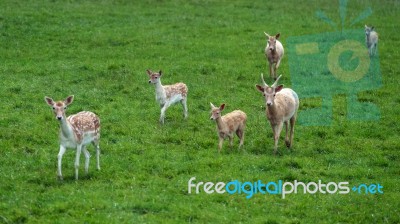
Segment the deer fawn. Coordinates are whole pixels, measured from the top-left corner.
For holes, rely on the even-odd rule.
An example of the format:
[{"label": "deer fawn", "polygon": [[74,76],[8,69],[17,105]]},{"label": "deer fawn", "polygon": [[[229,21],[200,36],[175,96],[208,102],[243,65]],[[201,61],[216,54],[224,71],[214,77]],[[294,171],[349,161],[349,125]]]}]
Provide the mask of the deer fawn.
[{"label": "deer fawn", "polygon": [[97,169],[100,170],[99,158],[100,152],[99,144],[100,134],[100,119],[94,113],[87,111],[83,111],[67,117],[65,113],[68,105],[70,105],[73,101],[74,97],[73,95],[68,97],[63,101],[58,101],[56,102],[52,99],[46,96],[45,100],[48,105],[51,106],[56,117],[56,119],[60,121],[60,132],[59,136],[60,142],[60,150],[58,154],[58,176],[61,181],[63,178],[61,168],[63,154],[64,154],[67,148],[76,148],[75,171],[75,179],[78,180],[78,174],[79,162],[81,151],[83,151],[85,158],[85,173],[88,173],[90,154],[86,148],[88,144],[92,143],[96,149],[97,165]]},{"label": "deer fawn", "polygon": [[183,105],[184,113],[184,118],[187,118],[188,114],[187,103],[187,99],[188,89],[185,83],[177,83],[172,85],[168,85],[162,86],[161,81],[162,72],[161,70],[157,73],[147,70],[147,73],[150,78],[149,83],[155,85],[156,97],[156,101],[160,104],[161,110],[160,123],[164,124],[165,112],[170,106],[179,102]]},{"label": "deer fawn", "polygon": [[219,108],[210,103],[211,109],[211,115],[210,119],[216,121],[218,134],[219,139],[218,152],[220,152],[223,144],[224,139],[228,137],[230,142],[230,148],[233,144],[233,138],[235,133],[240,138],[239,150],[243,144],[244,140],[244,133],[246,124],[247,116],[244,112],[240,110],[236,110],[229,113],[221,117],[221,112],[225,109],[225,104],[221,104]]}]

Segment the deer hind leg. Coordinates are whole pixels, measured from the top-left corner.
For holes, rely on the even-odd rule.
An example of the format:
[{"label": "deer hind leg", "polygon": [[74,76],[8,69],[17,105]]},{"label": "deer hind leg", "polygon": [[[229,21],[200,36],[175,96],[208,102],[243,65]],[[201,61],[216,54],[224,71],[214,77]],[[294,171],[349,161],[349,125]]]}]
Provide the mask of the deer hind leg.
[{"label": "deer hind leg", "polygon": [[188,98],[183,98],[181,101],[183,107],[184,113],[184,118],[187,118],[188,116],[187,100],[187,99]]},{"label": "deer hind leg", "polygon": [[290,120],[290,143],[288,147],[290,148],[291,146],[292,148],[294,135],[294,130],[296,119],[296,115],[297,117],[296,113]]},{"label": "deer hind leg", "polygon": [[285,126],[286,133],[285,138],[285,143],[287,147],[290,147],[289,135],[288,124],[289,126],[288,121],[286,121],[284,122]]},{"label": "deer hind leg", "polygon": [[276,80],[277,76],[277,69],[278,69],[280,64],[280,60],[278,60],[276,64],[274,66],[274,80]]},{"label": "deer hind leg", "polygon": [[60,149],[57,158],[58,156],[58,167],[57,174],[59,179],[62,180],[63,180],[62,171],[62,158],[66,150],[66,148],[62,145],[60,145]]},{"label": "deer hind leg", "polygon": [[97,140],[93,141],[93,144],[96,150],[96,156],[97,166],[97,170],[100,170],[100,161],[99,159],[100,155],[100,151],[99,142],[100,141]]},{"label": "deer hind leg", "polygon": [[242,146],[244,142],[244,129],[243,127],[239,127],[239,128],[236,132],[236,133],[240,140],[239,147],[239,151]]},{"label": "deer hind leg", "polygon": [[82,150],[84,154],[85,158],[85,172],[86,176],[88,174],[90,159],[90,154],[86,147],[87,146],[82,146]]}]

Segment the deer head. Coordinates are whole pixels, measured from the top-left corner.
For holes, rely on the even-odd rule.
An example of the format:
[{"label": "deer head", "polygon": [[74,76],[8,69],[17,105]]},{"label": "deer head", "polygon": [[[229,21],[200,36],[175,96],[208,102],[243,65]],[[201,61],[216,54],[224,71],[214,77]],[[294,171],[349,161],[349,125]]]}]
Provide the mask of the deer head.
[{"label": "deer head", "polygon": [[263,74],[261,74],[261,79],[263,83],[263,86],[259,85],[256,85],[257,90],[261,92],[265,98],[266,105],[269,106],[273,106],[276,94],[277,93],[283,89],[283,85],[277,85],[278,82],[282,75],[281,74],[269,88],[268,84],[265,81],[263,77]]},{"label": "deer head", "polygon": [[53,111],[56,116],[56,119],[60,120],[65,119],[66,116],[65,113],[66,110],[68,105],[69,105],[73,102],[74,96],[72,95],[70,96],[69,96],[63,101],[59,101],[55,102],[53,99],[46,96],[45,99],[46,103],[51,107],[52,107]]}]

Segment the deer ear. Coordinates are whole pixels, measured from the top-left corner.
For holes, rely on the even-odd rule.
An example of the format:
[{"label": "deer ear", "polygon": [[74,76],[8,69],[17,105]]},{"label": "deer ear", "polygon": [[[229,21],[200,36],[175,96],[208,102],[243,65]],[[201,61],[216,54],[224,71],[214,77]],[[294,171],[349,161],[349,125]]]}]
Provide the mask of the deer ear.
[{"label": "deer ear", "polygon": [[221,112],[223,109],[224,111],[225,105],[225,104],[221,104],[219,108]]},{"label": "deer ear", "polygon": [[212,109],[216,107],[210,102],[210,105]]},{"label": "deer ear", "polygon": [[159,73],[160,77],[162,75],[162,71],[160,69]]},{"label": "deer ear", "polygon": [[280,91],[283,89],[283,85],[280,85],[275,88],[275,93],[279,92]]},{"label": "deer ear", "polygon": [[148,69],[146,71],[149,76],[152,74],[152,71]]},{"label": "deer ear", "polygon": [[368,28],[366,24],[365,23],[365,28]]},{"label": "deer ear", "polygon": [[53,106],[54,104],[54,103],[53,99],[49,98],[50,97],[45,96],[45,100],[46,102],[49,106]]},{"label": "deer ear", "polygon": [[371,29],[372,32],[374,30],[374,26],[372,26]]},{"label": "deer ear", "polygon": [[277,34],[276,34],[275,38],[278,39],[279,39],[280,35],[280,33],[279,33]]},{"label": "deer ear", "polygon": [[263,94],[264,92],[264,87],[261,86],[257,84],[258,85],[255,85],[258,91],[262,92]]},{"label": "deer ear", "polygon": [[73,102],[74,96],[75,95],[70,95],[72,96],[68,96],[65,100],[64,102],[66,106],[67,104],[67,106]]}]

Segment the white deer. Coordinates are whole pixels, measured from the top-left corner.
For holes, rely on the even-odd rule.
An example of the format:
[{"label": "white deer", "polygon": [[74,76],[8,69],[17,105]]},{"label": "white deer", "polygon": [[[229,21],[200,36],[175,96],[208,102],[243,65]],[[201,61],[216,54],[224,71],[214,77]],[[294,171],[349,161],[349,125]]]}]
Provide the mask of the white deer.
[{"label": "white deer", "polygon": [[376,55],[377,51],[378,39],[378,33],[376,32],[374,27],[369,27],[366,25],[365,25],[366,43],[367,49],[368,47],[368,52],[370,57]]},{"label": "white deer", "polygon": [[267,38],[267,45],[265,49],[265,54],[267,59],[269,63],[270,73],[270,77],[276,80],[276,73],[284,54],[284,50],[283,46],[279,40],[278,40],[280,36],[280,33],[276,34],[275,36],[271,36],[265,32],[264,33]]},{"label": "white deer", "polygon": [[100,120],[98,116],[91,112],[87,111],[83,111],[67,117],[65,113],[67,106],[73,102],[74,97],[73,95],[68,97],[63,101],[58,101],[56,102],[52,99],[46,96],[45,100],[48,105],[51,106],[56,117],[56,119],[60,121],[60,131],[59,135],[60,145],[60,150],[58,154],[58,176],[61,181],[63,178],[61,169],[62,163],[62,158],[67,148],[76,148],[75,171],[75,179],[78,180],[79,163],[81,151],[83,151],[85,158],[85,173],[88,173],[90,154],[86,147],[88,144],[92,143],[96,149],[97,165],[97,169],[100,170],[99,158],[100,152],[99,144],[100,134]]},{"label": "white deer", "polygon": [[184,114],[184,118],[187,118],[188,115],[187,100],[188,89],[185,83],[177,83],[172,85],[168,85],[162,86],[161,81],[162,72],[161,70],[157,73],[147,69],[147,73],[150,79],[149,83],[155,85],[156,100],[160,105],[161,108],[160,123],[164,124],[165,114],[166,111],[170,106],[179,102],[183,105]]},{"label": "white deer", "polygon": [[[276,85],[281,77],[281,74],[270,88],[264,80],[262,73],[261,78],[264,86],[256,85],[256,87],[263,95],[265,99],[266,107],[266,115],[269,121],[273,131],[274,139],[274,155],[277,151],[279,137],[283,127],[283,123],[285,123],[286,131],[285,143],[288,148],[292,147],[293,142],[294,132],[294,128],[296,120],[298,108],[299,108],[299,100],[298,96],[292,89],[288,88],[283,88],[283,85]],[[288,134],[288,122],[290,119],[290,140]]]}]

